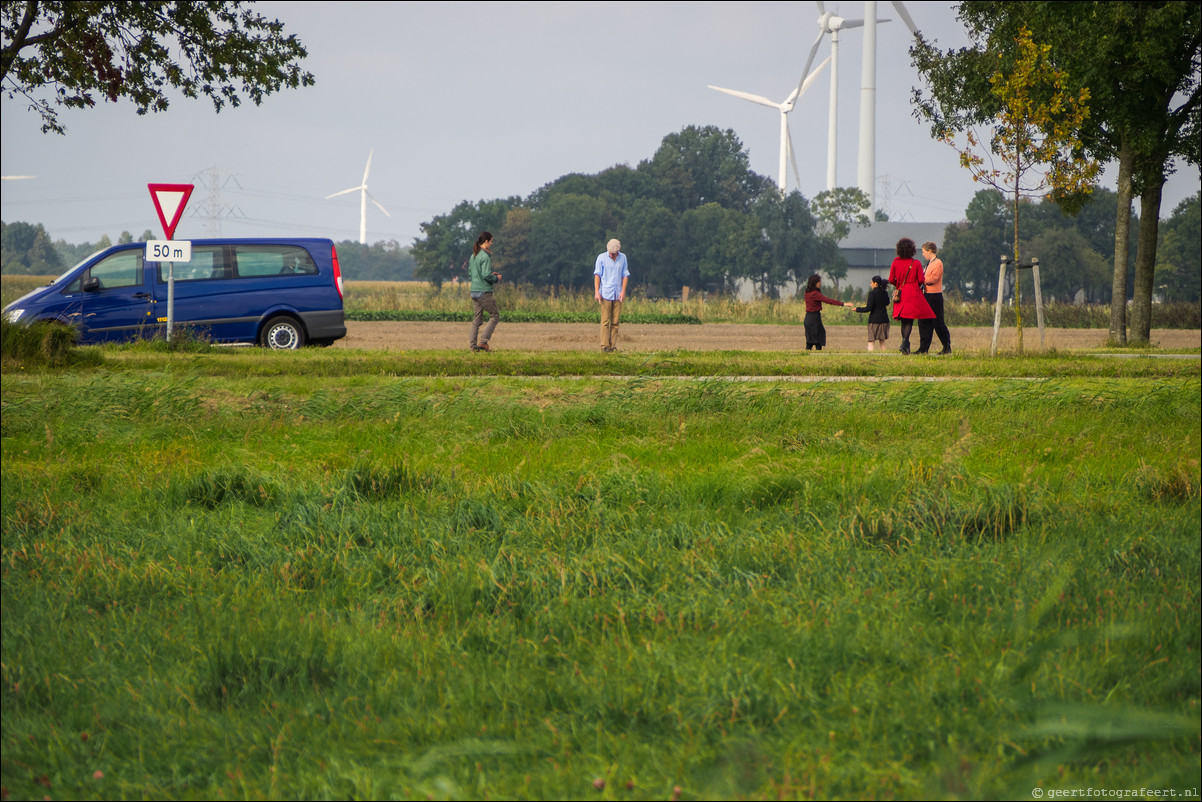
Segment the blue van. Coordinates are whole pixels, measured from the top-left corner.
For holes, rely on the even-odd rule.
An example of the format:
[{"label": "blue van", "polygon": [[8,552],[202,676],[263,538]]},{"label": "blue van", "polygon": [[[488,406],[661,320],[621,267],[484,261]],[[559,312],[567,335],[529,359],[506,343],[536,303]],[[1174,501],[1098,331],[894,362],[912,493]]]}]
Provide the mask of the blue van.
[{"label": "blue van", "polygon": [[[226,239],[192,241],[190,262],[174,262],[174,322],[218,343],[256,343],[271,349],[295,349],[307,344],[328,345],[346,335],[342,278],[334,243],[328,239]],[[166,330],[168,297],[168,263],[147,260],[145,242],[114,246],[90,256],[45,287],[39,288],[5,307],[3,313],[10,322],[52,321],[75,327],[81,345],[162,336]]]}]

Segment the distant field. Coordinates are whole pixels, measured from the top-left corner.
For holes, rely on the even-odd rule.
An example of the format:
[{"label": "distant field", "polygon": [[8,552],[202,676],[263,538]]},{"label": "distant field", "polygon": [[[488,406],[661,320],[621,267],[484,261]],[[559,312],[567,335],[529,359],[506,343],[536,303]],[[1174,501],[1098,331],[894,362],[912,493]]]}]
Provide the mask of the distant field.
[{"label": "distant field", "polygon": [[[345,283],[345,303],[348,319],[359,321],[407,320],[457,321],[469,318],[471,305],[467,284],[444,284],[440,290],[425,282],[394,282],[350,281]],[[623,318],[629,322],[696,323],[800,324],[804,319],[804,305],[794,299],[741,301],[725,296],[709,296],[695,291],[686,298],[648,300],[636,287],[623,309]],[[546,290],[502,284],[497,287],[498,304],[512,321],[573,323],[591,321],[596,315],[596,302],[591,291]],[[1054,304],[1045,309],[1045,325],[1052,328],[1108,329],[1110,307]],[[1159,329],[1202,329],[1202,306],[1180,303],[1153,306],[1152,327]],[[994,308],[991,302],[965,303],[949,299],[946,318],[952,327],[993,327]],[[0,280],[0,298],[4,305],[37,286],[47,284],[53,277],[4,276]],[[837,307],[824,308],[824,321],[827,326],[865,325],[865,315]],[[1023,308],[1024,327],[1034,330],[1036,322],[1034,306]],[[1014,310],[1006,306],[1003,310],[1003,326],[1015,326]]]},{"label": "distant field", "polygon": [[[465,284],[444,284],[440,290],[422,282],[347,282],[346,303],[348,319],[363,321],[382,320],[460,320],[470,313],[469,287]],[[635,289],[623,307],[623,317],[631,322],[684,322],[772,324],[799,324],[805,319],[804,305],[795,299],[740,301],[727,296],[710,296],[694,291],[684,298],[650,300]],[[560,290],[551,291],[502,284],[497,287],[498,306],[514,320],[528,322],[588,322],[596,316],[596,302],[591,291]],[[1050,304],[1045,310],[1045,326],[1056,328],[1084,328],[1105,329],[1109,328],[1109,307]],[[1202,329],[1202,308],[1197,304],[1166,304],[1153,307],[1153,328]],[[960,302],[950,298],[945,311],[950,326],[971,327],[993,327],[994,305],[990,302]],[[837,307],[824,307],[823,316],[825,325],[865,325],[865,315]],[[1037,325],[1034,306],[1023,308],[1024,325],[1031,330]],[[1003,325],[1010,327],[1016,324],[1013,308],[1003,308]],[[681,315],[690,321],[675,320]]]},{"label": "distant field", "polygon": [[[653,375],[817,365],[794,355],[392,354],[205,349],[172,353],[146,346],[103,350],[100,368],[5,371],[3,379],[2,782],[11,798],[1033,798],[1032,789],[1196,789],[1199,770],[1202,388],[1194,362],[1051,357],[894,361],[925,381],[741,382]],[[865,359],[833,356],[825,370],[852,376]]]}]

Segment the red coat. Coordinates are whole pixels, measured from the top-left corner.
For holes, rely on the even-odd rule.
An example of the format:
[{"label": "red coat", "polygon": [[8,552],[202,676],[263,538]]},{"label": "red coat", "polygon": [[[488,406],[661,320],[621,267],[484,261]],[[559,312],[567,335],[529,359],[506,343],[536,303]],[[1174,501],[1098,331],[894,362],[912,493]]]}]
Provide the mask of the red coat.
[{"label": "red coat", "polygon": [[924,271],[919,260],[895,258],[891,266],[888,283],[901,288],[900,300],[894,304],[893,319],[930,319],[936,316],[923,294],[921,289],[924,283]]}]

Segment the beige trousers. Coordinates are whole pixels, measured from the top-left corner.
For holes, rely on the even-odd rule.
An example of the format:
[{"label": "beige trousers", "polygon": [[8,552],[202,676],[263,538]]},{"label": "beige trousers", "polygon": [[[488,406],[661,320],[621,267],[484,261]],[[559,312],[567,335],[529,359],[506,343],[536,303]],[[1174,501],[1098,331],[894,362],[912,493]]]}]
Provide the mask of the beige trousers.
[{"label": "beige trousers", "polygon": [[600,343],[602,348],[616,348],[621,306],[622,301],[610,301],[603,298],[600,302],[601,310]]}]

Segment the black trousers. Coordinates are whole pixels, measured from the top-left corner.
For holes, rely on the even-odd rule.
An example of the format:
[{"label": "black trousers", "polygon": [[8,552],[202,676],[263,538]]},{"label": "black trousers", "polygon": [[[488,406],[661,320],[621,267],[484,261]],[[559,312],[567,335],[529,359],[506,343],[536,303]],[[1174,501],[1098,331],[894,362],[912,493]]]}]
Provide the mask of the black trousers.
[{"label": "black trousers", "polygon": [[945,322],[943,297],[942,293],[927,293],[925,297],[936,317],[932,319],[919,319],[920,347],[919,352],[928,351],[932,341],[932,334],[937,335],[942,346],[945,350],[950,348],[950,332]]}]

